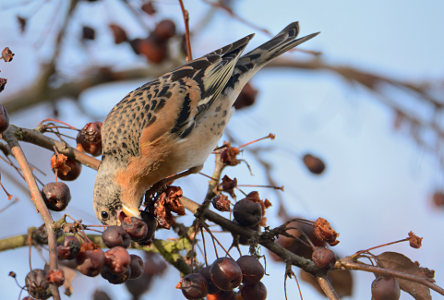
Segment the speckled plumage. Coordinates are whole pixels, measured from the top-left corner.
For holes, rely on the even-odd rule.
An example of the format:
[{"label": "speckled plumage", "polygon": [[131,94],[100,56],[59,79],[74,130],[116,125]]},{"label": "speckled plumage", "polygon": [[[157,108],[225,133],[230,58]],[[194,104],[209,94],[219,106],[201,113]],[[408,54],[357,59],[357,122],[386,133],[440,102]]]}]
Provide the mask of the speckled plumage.
[{"label": "speckled plumage", "polygon": [[199,169],[218,142],[229,119],[232,105],[246,82],[262,67],[272,59],[316,35],[314,34],[295,40],[299,30],[297,21],[289,25],[272,39],[240,58],[245,47],[253,35],[248,36],[202,57],[192,61],[132,91],[113,108],[104,121],[102,129],[103,156],[94,187],[94,209],[99,220],[105,224],[117,224],[117,212],[121,209],[128,215],[139,216],[138,210],[144,194],[152,185],[169,176],[191,168]]}]

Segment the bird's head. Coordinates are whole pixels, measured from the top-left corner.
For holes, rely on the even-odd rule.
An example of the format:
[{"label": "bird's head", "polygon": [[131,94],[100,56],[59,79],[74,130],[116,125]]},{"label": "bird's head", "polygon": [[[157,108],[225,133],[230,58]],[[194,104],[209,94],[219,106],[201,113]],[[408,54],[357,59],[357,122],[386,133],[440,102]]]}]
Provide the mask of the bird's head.
[{"label": "bird's head", "polygon": [[94,186],[93,197],[93,205],[96,216],[100,222],[106,225],[119,225],[119,215],[122,209],[121,196],[121,188],[115,181],[115,173],[108,166],[102,162],[97,174]]}]

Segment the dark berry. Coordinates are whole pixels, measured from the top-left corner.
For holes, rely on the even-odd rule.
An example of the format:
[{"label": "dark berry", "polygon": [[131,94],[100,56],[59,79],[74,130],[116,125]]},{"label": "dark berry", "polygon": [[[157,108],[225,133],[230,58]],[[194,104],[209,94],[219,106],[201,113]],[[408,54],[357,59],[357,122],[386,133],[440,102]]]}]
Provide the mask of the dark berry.
[{"label": "dark berry", "polygon": [[105,260],[104,252],[98,246],[93,243],[82,243],[80,251],[76,258],[77,264],[77,270],[83,274],[87,276],[94,277],[98,275],[102,270]]},{"label": "dark berry", "polygon": [[249,285],[254,284],[261,280],[265,273],[265,271],[262,265],[259,261],[255,256],[245,255],[240,257],[237,261],[237,262],[240,267],[242,271],[243,278],[242,282]]},{"label": "dark berry", "polygon": [[49,284],[46,280],[46,273],[41,269],[32,269],[27,275],[25,279],[25,285],[30,296],[40,299],[48,299],[51,295],[49,288]]},{"label": "dark berry", "polygon": [[153,32],[154,36],[157,40],[163,41],[167,40],[175,35],[176,30],[176,26],[174,22],[171,20],[166,19],[159,22],[156,26]]},{"label": "dark berry", "polygon": [[75,258],[78,254],[80,250],[80,246],[81,246],[79,241],[75,236],[71,235],[68,235],[64,237],[64,239],[63,244],[57,246],[57,250],[58,258],[61,259],[71,259]]},{"label": "dark berry", "polygon": [[204,278],[202,274],[198,273],[191,273],[183,277],[181,285],[182,292],[184,296],[188,299],[198,299],[206,296],[208,292],[207,283],[206,279]]},{"label": "dark berry", "polygon": [[336,261],[336,258],[334,252],[327,248],[325,248],[319,247],[314,250],[312,254],[312,259],[314,263],[318,268],[327,269],[332,268]]},{"label": "dark berry", "polygon": [[111,273],[118,274],[126,273],[129,270],[130,266],[131,258],[129,254],[125,248],[118,246],[117,246],[110,249],[104,253],[105,259],[105,265],[109,270]]},{"label": "dark berry", "polygon": [[143,273],[144,269],[144,264],[142,258],[141,258],[137,255],[131,254],[130,257],[131,259],[130,264],[130,268],[131,272],[130,275],[130,279],[136,279],[140,277]]},{"label": "dark berry", "polygon": [[303,157],[303,161],[305,165],[309,170],[312,173],[318,175],[322,174],[324,172],[325,168],[326,167],[324,162],[319,158],[311,154],[305,154]]},{"label": "dark berry", "polygon": [[236,300],[236,294],[234,291],[230,290],[231,291],[220,291],[215,294],[210,294],[207,296],[207,300]]},{"label": "dark berry", "polygon": [[378,277],[373,281],[371,286],[372,296],[372,300],[398,300],[400,297],[400,287],[398,281],[393,277]]},{"label": "dark berry", "polygon": [[91,27],[87,26],[83,26],[82,29],[82,39],[85,40],[94,40],[95,38],[95,30]]},{"label": "dark berry", "polygon": [[102,235],[102,238],[105,244],[108,248],[119,246],[126,248],[128,248],[131,242],[131,238],[127,232],[120,226],[116,226],[114,225],[115,226],[110,226],[106,228]]},{"label": "dark berry", "polygon": [[156,12],[156,10],[152,2],[153,1],[150,1],[145,3],[141,6],[141,10],[145,12],[146,14],[150,15],[154,15]]},{"label": "dark berry", "polygon": [[233,105],[236,109],[240,109],[253,105],[255,102],[258,91],[248,82],[243,88],[240,93]]},{"label": "dark berry", "polygon": [[46,205],[50,209],[56,211],[60,211],[64,210],[67,206],[71,198],[69,187],[65,183],[61,182],[52,182],[45,185],[42,190],[42,195]]},{"label": "dark berry", "polygon": [[130,277],[130,271],[129,269],[122,273],[113,273],[109,268],[105,266],[102,271],[101,274],[101,276],[109,282],[113,284],[120,284],[126,282]]},{"label": "dark berry", "polygon": [[267,296],[267,290],[265,286],[262,282],[259,281],[252,285],[242,285],[240,288],[241,295],[243,299],[244,300],[265,300]]},{"label": "dark berry", "polygon": [[250,227],[259,224],[262,219],[262,208],[260,204],[249,199],[245,198],[235,203],[233,210],[234,219],[241,225]]},{"label": "dark berry", "polygon": [[207,282],[207,287],[209,295],[210,294],[214,294],[220,291],[220,289],[216,287],[212,281],[211,282],[210,270],[210,266],[208,266],[200,270],[200,272]]},{"label": "dark berry", "polygon": [[[68,181],[72,181],[76,179],[80,174],[82,167],[82,165],[73,159],[67,158],[65,162],[64,163],[64,170],[63,170],[59,168],[57,170],[57,177],[61,179],[62,180]],[[56,172],[56,169],[53,169],[53,172]],[[55,156],[57,155],[53,155],[53,157]]]},{"label": "dark berry", "polygon": [[92,122],[86,124],[79,132],[76,138],[76,143],[82,147],[80,148],[94,156],[100,155],[102,151],[102,141],[101,134],[102,122]]},{"label": "dark berry", "polygon": [[212,281],[218,288],[222,290],[227,291],[231,290],[239,286],[242,281],[242,271],[239,265],[233,259],[228,257],[220,258],[215,260],[211,266],[210,271],[210,277]]},{"label": "dark berry", "polygon": [[142,220],[135,217],[125,217],[122,222],[121,225],[124,230],[128,233],[131,238],[132,239],[136,241],[141,240],[143,240],[147,238],[149,231],[147,223],[146,223]]},{"label": "dark berry", "polygon": [[[9,116],[7,111],[5,107],[1,104],[0,105],[0,133],[4,132],[9,126]],[[1,87],[3,86],[0,81],[0,89],[2,89]],[[6,78],[4,83],[5,85],[6,83]]]}]

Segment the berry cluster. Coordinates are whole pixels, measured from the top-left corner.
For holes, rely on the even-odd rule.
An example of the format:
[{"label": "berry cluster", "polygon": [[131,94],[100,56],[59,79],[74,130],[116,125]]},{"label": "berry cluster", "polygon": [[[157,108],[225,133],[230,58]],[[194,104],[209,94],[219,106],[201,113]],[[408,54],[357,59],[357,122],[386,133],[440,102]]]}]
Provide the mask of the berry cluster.
[{"label": "berry cluster", "polygon": [[264,268],[255,256],[243,255],[236,261],[228,257],[218,258],[209,266],[202,268],[199,272],[189,274],[183,277],[181,284],[181,289],[184,296],[188,299],[198,299],[207,296],[207,299],[235,299],[237,293],[232,290],[239,287],[239,293],[244,300],[251,300],[249,299],[259,300],[266,299],[267,292],[264,284],[260,281],[265,273]]}]

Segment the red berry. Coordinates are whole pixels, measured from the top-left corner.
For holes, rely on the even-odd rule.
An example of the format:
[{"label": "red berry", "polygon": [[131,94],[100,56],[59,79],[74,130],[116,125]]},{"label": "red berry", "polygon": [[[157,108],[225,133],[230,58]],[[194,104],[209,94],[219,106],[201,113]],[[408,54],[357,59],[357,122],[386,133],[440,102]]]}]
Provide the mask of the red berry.
[{"label": "red berry", "polygon": [[258,225],[262,219],[262,208],[260,204],[251,200],[247,198],[245,198],[235,203],[233,210],[233,214],[234,218],[241,226],[245,226],[249,227]]},{"label": "red berry", "polygon": [[[5,107],[1,104],[0,105],[0,133],[4,132],[9,126],[9,116],[7,111]],[[0,86],[1,88],[1,84],[0,82]],[[6,82],[5,80],[4,85]]]},{"label": "red berry", "polygon": [[[67,158],[65,162],[64,163],[64,168],[62,169],[58,168],[56,169],[54,168],[52,169],[54,173],[55,173],[57,169],[57,177],[61,179],[62,180],[68,181],[72,181],[76,179],[80,174],[82,167],[82,165],[73,159]],[[52,160],[57,160],[53,158],[56,157],[55,153],[51,159]]]},{"label": "red berry", "polygon": [[245,284],[251,285],[256,283],[259,282],[264,275],[265,274],[265,270],[262,265],[259,261],[255,256],[245,255],[240,257],[237,261],[237,262],[241,269],[242,270],[243,280],[242,282]]},{"label": "red berry", "polygon": [[125,273],[129,270],[130,266],[131,258],[129,254],[125,248],[118,246],[112,248],[104,253],[105,261],[105,265],[111,273],[117,274],[121,274]]},{"label": "red berry", "polygon": [[25,279],[25,285],[29,295],[35,298],[42,299],[48,299],[51,295],[49,288],[49,284],[46,280],[46,273],[41,269],[32,269],[27,275]]},{"label": "red berry", "polygon": [[168,52],[167,45],[165,41],[157,40],[151,36],[147,38],[139,41],[136,45],[137,49],[136,53],[145,56],[149,62],[156,64],[160,63],[166,59]]},{"label": "red berry", "polygon": [[214,294],[220,291],[220,289],[216,287],[212,281],[211,282],[210,270],[210,266],[208,266],[200,270],[200,272],[207,282],[208,293],[210,294]]},{"label": "red berry", "polygon": [[208,292],[207,283],[206,279],[204,278],[202,274],[198,273],[191,273],[183,277],[181,285],[182,292],[184,296],[188,299],[198,299],[206,296]]},{"label": "red berry", "polygon": [[227,291],[231,290],[239,286],[242,281],[242,271],[239,265],[233,259],[228,257],[223,257],[225,258],[220,258],[215,260],[211,266],[210,271],[210,277],[215,286],[222,290]]},{"label": "red berry", "polygon": [[312,259],[315,265],[319,268],[325,269],[329,269],[332,268],[336,261],[336,258],[334,252],[329,249],[325,248],[317,248],[313,251],[312,255]]},{"label": "red berry", "polygon": [[60,211],[64,210],[67,206],[71,198],[69,187],[65,183],[61,182],[53,182],[45,185],[42,190],[42,195],[46,205],[50,209],[56,211]]},{"label": "red berry", "polygon": [[116,24],[110,24],[108,25],[112,32],[113,33],[114,41],[115,44],[119,44],[127,40],[127,35],[124,29],[120,26]]},{"label": "red berry", "polygon": [[154,15],[156,12],[156,10],[152,2],[153,1],[149,1],[149,2],[144,3],[141,8],[142,10],[143,11],[149,15]]},{"label": "red berry", "polygon": [[80,246],[81,246],[79,241],[75,236],[71,235],[64,236],[64,240],[63,244],[57,246],[57,250],[58,258],[61,259],[71,259],[75,258],[78,254],[80,250]]},{"label": "red berry", "polygon": [[393,277],[378,277],[373,281],[371,286],[372,296],[372,300],[398,300],[400,297],[400,287],[398,281]]},{"label": "red berry", "polygon": [[154,36],[157,40],[164,41],[165,41],[174,36],[176,31],[176,27],[175,23],[171,20],[166,19],[159,22],[156,26],[153,32]]},{"label": "red berry", "polygon": [[110,226],[106,228],[102,235],[102,238],[105,244],[108,248],[119,246],[126,248],[128,248],[131,242],[131,238],[127,232],[120,226],[117,226],[113,225],[115,226]]},{"label": "red berry", "polygon": [[76,138],[76,143],[82,147],[80,148],[94,156],[100,155],[102,151],[102,141],[101,134],[102,122],[92,122],[86,124],[79,132]]},{"label": "red berry", "polygon": [[65,280],[63,271],[60,269],[56,269],[58,270],[48,270],[46,277],[46,281],[49,283],[55,284],[57,286],[62,286]]},{"label": "red berry", "polygon": [[267,296],[267,290],[265,286],[262,282],[258,281],[258,282],[252,285],[242,285],[240,288],[241,295],[243,299],[244,300],[265,300]]},{"label": "red berry", "polygon": [[139,256],[132,254],[130,256],[131,259],[130,266],[131,273],[130,271],[130,279],[136,279],[143,275],[144,268],[144,264],[142,258],[139,257]]},{"label": "red berry", "polygon": [[103,253],[102,249],[93,243],[82,243],[80,251],[76,258],[77,264],[77,270],[83,274],[87,276],[94,277],[98,275],[101,271],[104,265],[105,259],[104,253]]}]

